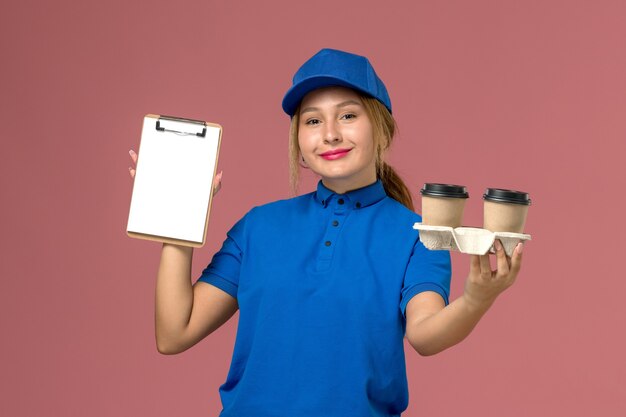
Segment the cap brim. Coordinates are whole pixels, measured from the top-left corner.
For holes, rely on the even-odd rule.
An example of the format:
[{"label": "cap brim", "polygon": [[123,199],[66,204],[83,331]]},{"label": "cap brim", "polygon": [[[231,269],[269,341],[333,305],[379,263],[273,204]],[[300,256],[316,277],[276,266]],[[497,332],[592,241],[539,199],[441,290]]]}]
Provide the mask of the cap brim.
[{"label": "cap brim", "polygon": [[314,90],[325,87],[336,86],[340,86],[350,88],[369,95],[367,92],[365,92],[356,86],[334,76],[316,75],[316,76],[304,79],[289,89],[285,95],[282,102],[282,108],[289,116],[293,116],[298,106],[306,94]]}]

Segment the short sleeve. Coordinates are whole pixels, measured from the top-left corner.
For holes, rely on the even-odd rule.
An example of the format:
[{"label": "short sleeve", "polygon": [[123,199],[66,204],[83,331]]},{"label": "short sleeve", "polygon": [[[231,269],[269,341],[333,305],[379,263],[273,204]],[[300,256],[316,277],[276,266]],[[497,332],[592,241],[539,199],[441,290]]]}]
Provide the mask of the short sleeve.
[{"label": "short sleeve", "polygon": [[451,264],[449,251],[441,250],[427,250],[419,239],[416,243],[407,268],[402,289],[400,307],[403,317],[406,317],[405,313],[407,305],[411,298],[420,293],[426,291],[433,291],[441,295],[446,305],[449,303],[449,298],[451,275]]},{"label": "short sleeve", "polygon": [[236,299],[237,295],[241,267],[243,256],[243,249],[245,246],[245,226],[247,216],[243,216],[230,230],[220,250],[215,254],[207,267],[203,270],[202,275],[196,280],[216,286]]}]

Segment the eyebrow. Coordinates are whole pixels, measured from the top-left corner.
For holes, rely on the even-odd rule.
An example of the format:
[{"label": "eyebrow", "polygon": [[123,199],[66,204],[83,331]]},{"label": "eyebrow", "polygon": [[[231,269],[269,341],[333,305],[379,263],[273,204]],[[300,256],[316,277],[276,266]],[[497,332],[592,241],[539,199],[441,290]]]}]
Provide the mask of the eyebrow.
[{"label": "eyebrow", "polygon": [[[340,103],[335,106],[336,108],[340,108],[345,107],[351,105],[362,105],[358,101],[350,99]],[[301,114],[308,112],[319,111],[319,108],[315,107],[306,107],[300,111],[300,115]]]}]

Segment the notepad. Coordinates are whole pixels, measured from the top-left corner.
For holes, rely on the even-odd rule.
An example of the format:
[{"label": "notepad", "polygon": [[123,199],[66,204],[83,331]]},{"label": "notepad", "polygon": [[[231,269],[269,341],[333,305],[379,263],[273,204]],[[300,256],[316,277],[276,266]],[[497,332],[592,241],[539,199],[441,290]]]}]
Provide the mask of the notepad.
[{"label": "notepad", "polygon": [[130,237],[174,243],[186,246],[201,247],[205,242],[212,197],[212,185],[216,170],[222,129],[220,125],[196,120],[148,114],[144,119],[128,220],[127,233]]}]

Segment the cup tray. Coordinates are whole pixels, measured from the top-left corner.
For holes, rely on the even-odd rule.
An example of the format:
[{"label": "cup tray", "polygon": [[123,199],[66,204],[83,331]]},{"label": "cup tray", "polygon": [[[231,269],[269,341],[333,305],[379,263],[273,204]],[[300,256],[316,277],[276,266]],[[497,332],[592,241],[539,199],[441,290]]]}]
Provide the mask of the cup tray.
[{"label": "cup tray", "polygon": [[502,232],[492,232],[483,228],[467,227],[459,227],[455,228],[443,226],[424,225],[418,222],[414,224],[413,228],[419,230],[420,239],[426,248],[433,250],[453,250],[468,254],[483,255],[489,252],[495,253],[493,246],[495,239],[500,240],[507,255],[511,256],[515,247],[520,241],[531,240],[530,234],[525,234]]}]

